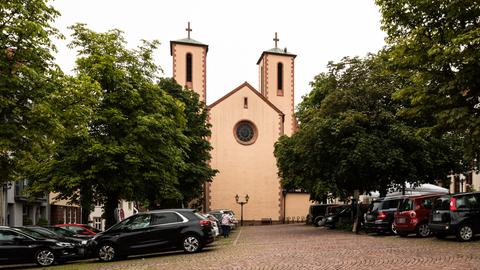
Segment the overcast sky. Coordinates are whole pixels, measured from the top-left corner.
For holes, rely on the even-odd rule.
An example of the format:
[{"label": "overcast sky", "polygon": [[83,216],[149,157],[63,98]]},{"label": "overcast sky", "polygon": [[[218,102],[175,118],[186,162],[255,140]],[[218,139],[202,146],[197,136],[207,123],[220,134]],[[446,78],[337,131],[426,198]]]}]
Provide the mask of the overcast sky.
[{"label": "overcast sky", "polygon": [[185,28],[190,20],[192,29],[191,38],[210,46],[207,56],[207,105],[212,103],[246,81],[258,89],[258,67],[256,63],[262,52],[274,47],[274,33],[278,32],[279,41],[278,47],[287,48],[289,52],[297,55],[295,62],[295,105],[301,101],[301,97],[311,90],[309,84],[318,73],[326,71],[328,61],[337,61],[346,56],[363,56],[370,52],[377,52],[384,44],[385,35],[380,29],[380,16],[379,11],[373,0],[299,0],[295,1],[273,0],[245,0],[239,1],[217,0],[172,0],[168,1],[154,0],[84,0],[80,1],[64,0],[50,2],[61,14],[54,24],[68,38],[64,41],[57,41],[58,50],[57,61],[65,72],[71,73],[77,53],[66,48],[71,32],[67,27],[78,22],[86,23],[90,29],[100,32],[116,28],[124,31],[129,47],[133,48],[138,45],[141,39],[151,40],[156,39],[162,42],[156,54],[156,61],[164,71],[164,76],[172,77],[172,61],[169,50],[169,41],[188,37]]}]

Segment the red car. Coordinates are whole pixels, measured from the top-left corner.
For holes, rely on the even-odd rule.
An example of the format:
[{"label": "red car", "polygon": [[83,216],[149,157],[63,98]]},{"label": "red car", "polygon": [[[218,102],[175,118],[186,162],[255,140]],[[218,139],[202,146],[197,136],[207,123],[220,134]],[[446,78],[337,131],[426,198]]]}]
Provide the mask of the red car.
[{"label": "red car", "polygon": [[84,224],[58,224],[53,226],[58,227],[74,232],[76,235],[81,236],[88,237],[92,237],[98,233],[100,232],[100,230]]},{"label": "red car", "polygon": [[416,233],[420,237],[428,237],[431,233],[428,224],[429,217],[433,204],[436,199],[443,194],[429,194],[427,195],[421,195],[404,198],[399,204],[398,210],[395,214],[395,225],[398,235],[402,236],[406,236],[411,233]]}]

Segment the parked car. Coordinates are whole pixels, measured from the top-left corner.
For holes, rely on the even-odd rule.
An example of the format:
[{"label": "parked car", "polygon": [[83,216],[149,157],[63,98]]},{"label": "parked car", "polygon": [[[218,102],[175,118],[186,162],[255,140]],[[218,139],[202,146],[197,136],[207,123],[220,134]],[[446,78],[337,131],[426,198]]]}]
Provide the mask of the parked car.
[{"label": "parked car", "polygon": [[335,228],[338,223],[341,219],[349,219],[350,221],[352,214],[352,206],[350,205],[336,205],[334,206],[329,206],[327,209],[327,213],[326,215],[324,224],[326,227]]},{"label": "parked car", "polygon": [[390,197],[387,197],[375,199],[372,201],[368,210],[365,214],[365,218],[364,227],[366,232],[388,233],[389,232],[396,234],[397,232],[395,227],[394,218],[394,214],[397,210],[400,201],[407,197],[405,196],[394,196]]},{"label": "parked car", "polygon": [[443,238],[449,235],[456,235],[457,239],[461,241],[469,241],[473,238],[475,234],[480,233],[480,192],[473,192],[471,193],[464,193],[441,196],[435,200],[429,219],[429,229],[439,238]]},{"label": "parked car", "polygon": [[74,232],[76,235],[81,236],[88,237],[92,237],[101,231],[88,225],[84,224],[57,224],[53,226],[61,228]]},{"label": "parked car", "polygon": [[316,205],[311,205],[309,208],[309,212],[307,216],[307,224],[311,224],[317,227],[319,226],[323,226],[325,222],[326,211],[328,207],[336,205],[337,204],[314,204]]},{"label": "parked car", "polygon": [[442,194],[428,194],[426,195],[419,195],[406,198],[400,201],[399,205],[398,210],[395,214],[395,226],[398,235],[402,236],[406,236],[411,233],[416,233],[420,237],[428,237],[431,233],[428,224],[429,217],[432,209],[434,200]]},{"label": "parked car", "polygon": [[77,257],[77,251],[72,243],[57,240],[31,234],[21,230],[4,226],[0,226],[0,265],[8,263],[19,263],[32,262],[42,266],[49,266],[57,262],[62,262]]},{"label": "parked car", "polygon": [[210,214],[204,214],[203,216],[209,220],[210,220],[212,224],[212,228],[215,237],[219,236],[221,232],[221,228],[220,221],[214,216]]},{"label": "parked car", "polygon": [[76,254],[71,256],[71,260],[76,258],[79,259],[83,258],[87,256],[87,240],[75,237],[66,237],[62,235],[40,226],[23,226],[14,228],[23,232],[37,237],[44,238],[54,239],[63,242],[67,242],[72,244],[76,250]]},{"label": "parked car", "polygon": [[90,245],[93,249],[100,260],[108,262],[123,257],[135,254],[139,254],[152,253],[167,249],[182,249],[188,253],[192,253],[200,251],[204,246],[214,241],[214,237],[211,222],[193,209],[171,209],[169,210],[157,210],[134,215],[118,223],[107,230],[96,235],[90,240]]},{"label": "parked car", "polygon": [[226,213],[232,216],[233,223],[231,223],[231,228],[232,230],[236,228],[238,225],[238,221],[235,216],[235,214],[232,210],[228,209],[216,209],[209,212],[207,213],[212,215],[216,218],[221,222],[223,213]]}]

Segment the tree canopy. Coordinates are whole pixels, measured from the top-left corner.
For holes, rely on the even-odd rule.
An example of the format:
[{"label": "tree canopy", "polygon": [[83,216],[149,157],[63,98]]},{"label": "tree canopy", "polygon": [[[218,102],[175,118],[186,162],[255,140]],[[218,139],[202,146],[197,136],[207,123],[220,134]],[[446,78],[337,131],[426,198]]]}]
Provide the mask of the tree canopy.
[{"label": "tree canopy", "polygon": [[56,136],[58,125],[49,98],[58,86],[58,79],[62,74],[53,62],[54,58],[52,54],[55,49],[51,37],[61,37],[57,30],[50,25],[59,14],[55,9],[46,5],[45,1],[39,0],[26,1],[18,0],[0,2],[0,182],[13,181],[25,178],[25,169],[29,168],[35,161],[48,155]]},{"label": "tree canopy", "polygon": [[74,39],[70,46],[79,49],[76,68],[78,83],[86,85],[98,85],[99,91],[92,91],[90,102],[80,102],[81,106],[89,108],[87,117],[83,119],[76,117],[78,125],[84,125],[83,132],[66,132],[63,141],[59,143],[55,157],[40,172],[35,183],[38,188],[60,192],[62,197],[80,200],[85,196],[85,203],[102,202],[104,206],[107,227],[114,224],[114,211],[120,199],[146,201],[152,204],[161,199],[181,199],[182,195],[178,187],[179,171],[183,170],[189,138],[183,133],[186,128],[185,104],[171,96],[156,84],[158,68],[153,61],[152,54],[158,43],[145,41],[136,49],[130,50],[126,48],[126,43],[120,30],[113,30],[103,33],[94,32],[81,23],[71,27]]},{"label": "tree canopy", "polygon": [[399,112],[406,117],[429,119],[423,126],[423,132],[432,132],[438,134],[453,132],[461,134],[464,138],[464,152],[469,160],[480,160],[478,156],[480,152],[480,2],[476,0],[445,0],[427,1],[405,0],[392,1],[384,0],[375,0],[382,14],[382,28],[387,34],[387,42],[390,50],[389,59],[389,68],[409,79],[411,83],[398,90],[395,94],[396,99],[405,101],[407,105]]},{"label": "tree canopy", "polygon": [[319,74],[312,83],[313,89],[303,100],[297,113],[300,124],[299,131],[290,138],[284,137],[276,144],[275,153],[283,185],[287,188],[304,188],[311,192],[313,199],[323,200],[328,192],[338,196],[352,195],[354,190],[367,191],[380,190],[383,195],[389,187],[403,185],[407,182],[414,183],[423,183],[445,178],[448,173],[459,166],[460,154],[455,148],[455,136],[436,138],[432,136],[419,136],[416,129],[397,116],[397,111],[402,107],[402,103],[391,98],[392,94],[406,83],[402,77],[385,69],[385,60],[383,55],[370,55],[364,59],[347,57],[338,63],[330,63],[328,72]]}]

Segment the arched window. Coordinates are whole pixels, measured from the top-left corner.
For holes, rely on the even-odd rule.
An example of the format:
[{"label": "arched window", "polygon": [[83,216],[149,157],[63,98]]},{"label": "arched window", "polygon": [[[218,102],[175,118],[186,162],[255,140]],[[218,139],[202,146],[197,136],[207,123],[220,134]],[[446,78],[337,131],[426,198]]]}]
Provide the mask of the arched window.
[{"label": "arched window", "polygon": [[277,95],[283,95],[283,65],[282,63],[278,63],[277,66]]},{"label": "arched window", "polygon": [[187,53],[186,58],[186,82],[192,82],[192,55],[191,53]]}]

